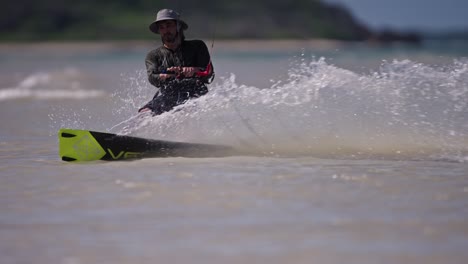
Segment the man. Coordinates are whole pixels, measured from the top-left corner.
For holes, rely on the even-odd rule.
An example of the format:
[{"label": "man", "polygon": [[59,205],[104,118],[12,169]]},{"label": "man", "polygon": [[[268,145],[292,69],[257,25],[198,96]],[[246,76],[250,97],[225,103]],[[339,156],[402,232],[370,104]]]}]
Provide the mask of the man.
[{"label": "man", "polygon": [[163,9],[158,12],[155,21],[148,26],[152,32],[160,35],[163,45],[149,52],[146,57],[145,61],[149,82],[159,89],[152,100],[140,109],[139,112],[153,111],[153,115],[158,115],[164,112],[169,111],[176,106],[185,103],[188,99],[202,96],[208,92],[206,84],[210,83],[214,76],[213,68],[208,49],[204,42],[200,40],[185,40],[184,31],[189,27],[180,17],[178,13],[169,9]]}]

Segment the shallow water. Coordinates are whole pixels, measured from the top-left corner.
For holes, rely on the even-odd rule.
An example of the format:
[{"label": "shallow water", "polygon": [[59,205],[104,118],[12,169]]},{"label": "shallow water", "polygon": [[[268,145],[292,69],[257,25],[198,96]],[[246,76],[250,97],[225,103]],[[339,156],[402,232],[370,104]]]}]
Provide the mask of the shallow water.
[{"label": "shallow water", "polygon": [[444,51],[439,44],[430,43],[421,49],[402,47],[383,48],[356,46],[317,47],[309,44],[299,48],[265,50],[253,45],[245,50],[229,43],[220,43],[211,48],[217,76],[208,95],[162,116],[145,120],[124,132],[136,136],[183,141],[230,144],[244,151],[249,155],[220,158],[180,158],[150,159],[127,162],[64,163],[58,159],[56,132],[61,126],[123,133],[121,126],[111,128],[134,115],[137,108],[149,99],[155,91],[146,82],[143,61],[148,45],[78,47],[74,46],[2,48],[0,52],[0,118],[3,124],[0,129],[0,248],[2,263],[241,263],[464,263],[467,257],[468,235],[468,137],[468,77],[467,50]]}]

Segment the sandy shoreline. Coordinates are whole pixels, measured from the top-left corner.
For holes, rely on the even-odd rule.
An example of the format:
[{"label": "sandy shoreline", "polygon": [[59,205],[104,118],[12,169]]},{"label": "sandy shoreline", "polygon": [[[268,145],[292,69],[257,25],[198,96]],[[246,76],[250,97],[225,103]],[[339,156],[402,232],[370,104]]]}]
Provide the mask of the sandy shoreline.
[{"label": "sandy shoreline", "polygon": [[[60,52],[96,52],[113,50],[120,51],[131,51],[148,50],[160,45],[160,40],[148,41],[143,41],[134,40],[130,41],[86,41],[64,42],[8,42],[0,43],[0,52],[18,52],[22,51],[45,52],[51,52],[55,53]],[[323,49],[331,49],[338,48],[357,43],[322,39],[294,40],[251,40],[247,39],[239,40],[221,40],[203,39],[210,49],[221,51],[234,50],[232,51],[240,50],[263,51],[283,49],[284,50],[296,50],[304,48]]]}]

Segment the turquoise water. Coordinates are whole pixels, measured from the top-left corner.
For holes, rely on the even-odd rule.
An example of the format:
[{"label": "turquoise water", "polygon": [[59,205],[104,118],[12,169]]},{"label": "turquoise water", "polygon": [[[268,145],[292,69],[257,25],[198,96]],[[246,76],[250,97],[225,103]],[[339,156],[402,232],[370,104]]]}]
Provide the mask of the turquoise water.
[{"label": "turquoise water", "polygon": [[[237,263],[241,262],[260,263],[464,263],[467,257],[468,153],[468,51],[463,42],[431,42],[419,48],[402,46],[385,47],[307,42],[281,43],[233,42],[209,41],[217,76],[207,96],[190,102],[172,112],[136,123],[124,131],[125,122],[156,92],[146,81],[143,59],[152,44],[144,43],[2,45],[0,51],[0,197],[0,250],[3,263]],[[195,142],[228,144],[246,151],[251,155],[212,159],[184,158],[148,159],[129,162],[72,164],[59,161],[56,134],[60,127],[80,128],[121,133],[150,138]]]}]

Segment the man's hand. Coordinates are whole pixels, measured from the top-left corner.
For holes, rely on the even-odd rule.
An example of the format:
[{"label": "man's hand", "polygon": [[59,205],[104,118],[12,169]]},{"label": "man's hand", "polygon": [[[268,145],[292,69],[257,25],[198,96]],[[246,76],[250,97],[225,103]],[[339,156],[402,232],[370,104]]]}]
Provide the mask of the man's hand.
[{"label": "man's hand", "polygon": [[197,67],[171,67],[166,70],[175,73],[177,77],[193,77],[196,73],[200,71],[201,70]]},{"label": "man's hand", "polygon": [[161,73],[160,75],[159,73],[159,78],[162,80],[167,80],[165,79],[171,78],[175,76],[175,74],[171,74]]},{"label": "man's hand", "polygon": [[198,67],[183,67],[182,70],[181,74],[186,77],[193,77],[196,73],[200,71]]}]

